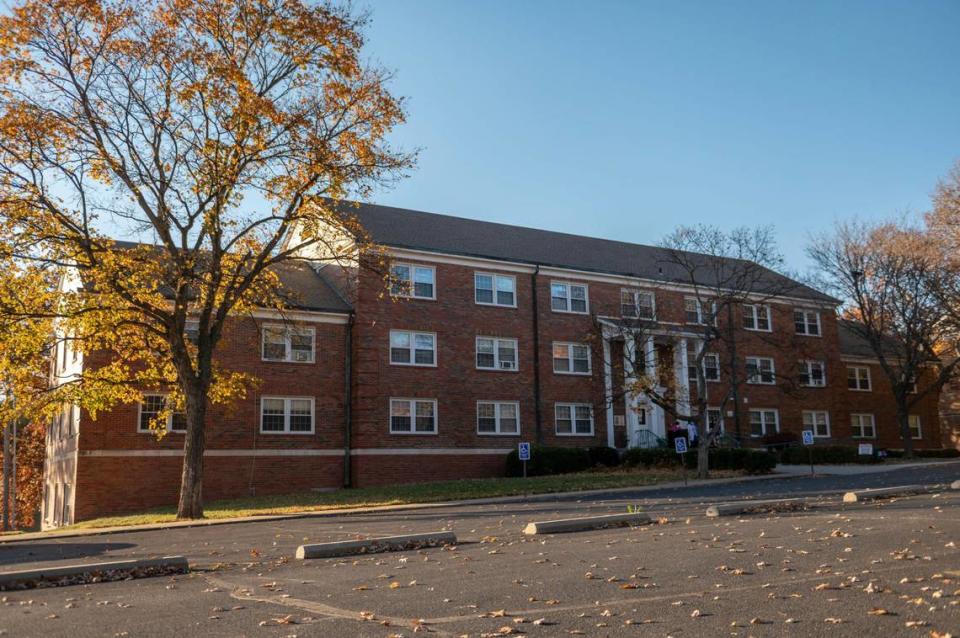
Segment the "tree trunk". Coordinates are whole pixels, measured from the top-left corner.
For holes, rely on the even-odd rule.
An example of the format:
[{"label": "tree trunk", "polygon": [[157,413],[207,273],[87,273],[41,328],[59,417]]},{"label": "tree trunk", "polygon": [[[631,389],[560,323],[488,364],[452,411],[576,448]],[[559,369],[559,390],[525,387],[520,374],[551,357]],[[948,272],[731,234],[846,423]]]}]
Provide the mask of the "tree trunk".
[{"label": "tree trunk", "polygon": [[203,518],[202,482],[203,474],[203,458],[205,446],[205,431],[206,393],[198,388],[193,388],[185,394],[187,429],[184,445],[184,456],[177,519],[196,519]]},{"label": "tree trunk", "polygon": [[904,458],[913,458],[913,440],[910,432],[909,423],[909,411],[905,408],[899,407],[897,411],[897,418],[900,430],[900,434],[904,445]]},{"label": "tree trunk", "polygon": [[700,436],[699,439],[697,454],[697,477],[700,479],[707,479],[709,476],[709,444],[711,438],[709,432],[704,436]]}]

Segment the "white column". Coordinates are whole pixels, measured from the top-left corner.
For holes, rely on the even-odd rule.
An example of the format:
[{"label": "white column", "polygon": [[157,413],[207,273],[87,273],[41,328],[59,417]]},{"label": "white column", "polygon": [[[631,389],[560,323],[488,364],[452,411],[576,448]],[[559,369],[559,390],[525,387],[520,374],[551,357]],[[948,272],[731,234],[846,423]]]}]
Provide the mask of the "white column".
[{"label": "white column", "polygon": [[603,335],[604,380],[606,408],[607,432],[607,443],[608,447],[615,447],[614,424],[613,422],[614,418],[612,387],[612,369],[611,350],[609,340],[607,336]]},{"label": "white column", "polygon": [[636,349],[636,342],[633,333],[627,333],[624,338],[624,361],[623,368],[625,392],[624,396],[625,402],[625,416],[626,430],[628,441],[628,448],[633,444],[632,437],[635,427],[637,416],[635,409],[637,402],[637,395],[630,389],[636,381],[634,365]]},{"label": "white column", "polygon": [[683,414],[688,414],[690,404],[688,368],[688,343],[686,338],[681,338],[675,342],[675,350],[674,354],[676,387],[677,396],[676,400],[677,412]]}]

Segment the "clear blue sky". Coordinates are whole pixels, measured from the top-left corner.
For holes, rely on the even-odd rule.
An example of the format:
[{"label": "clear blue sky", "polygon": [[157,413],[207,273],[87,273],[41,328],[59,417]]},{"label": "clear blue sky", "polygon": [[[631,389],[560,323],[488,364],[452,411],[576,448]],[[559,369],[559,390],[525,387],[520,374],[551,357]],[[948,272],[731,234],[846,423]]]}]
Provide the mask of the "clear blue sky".
[{"label": "clear blue sky", "polygon": [[803,249],[809,232],[829,228],[835,219],[856,216],[871,218],[925,210],[937,179],[960,157],[960,0],[800,1],[607,2],[420,0],[356,0],[356,7],[373,12],[367,54],[396,72],[395,92],[409,97],[409,121],[393,139],[406,146],[424,148],[418,168],[407,181],[374,197],[378,203],[651,244],[682,222],[727,226],[774,223],[790,268],[805,268]]}]

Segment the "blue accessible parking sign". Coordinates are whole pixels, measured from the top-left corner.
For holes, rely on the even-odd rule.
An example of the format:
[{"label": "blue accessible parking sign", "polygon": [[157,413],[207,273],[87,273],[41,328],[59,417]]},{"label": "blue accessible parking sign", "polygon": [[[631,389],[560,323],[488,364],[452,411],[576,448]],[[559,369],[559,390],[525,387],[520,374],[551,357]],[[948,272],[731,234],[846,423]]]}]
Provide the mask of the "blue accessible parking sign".
[{"label": "blue accessible parking sign", "polygon": [[521,461],[529,461],[531,456],[531,450],[529,442],[520,442],[518,452],[520,462]]},{"label": "blue accessible parking sign", "polygon": [[684,437],[678,437],[674,439],[675,451],[679,454],[683,454],[688,451],[687,444],[687,439]]},{"label": "blue accessible parking sign", "polygon": [[813,431],[809,430],[803,430],[802,433],[802,439],[803,445],[814,445],[814,435]]}]

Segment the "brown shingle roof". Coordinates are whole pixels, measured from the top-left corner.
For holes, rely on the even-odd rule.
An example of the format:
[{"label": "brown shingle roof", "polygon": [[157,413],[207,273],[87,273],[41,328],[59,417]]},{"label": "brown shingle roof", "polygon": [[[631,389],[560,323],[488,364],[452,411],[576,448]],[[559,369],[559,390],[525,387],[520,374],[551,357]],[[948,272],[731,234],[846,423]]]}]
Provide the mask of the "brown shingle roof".
[{"label": "brown shingle roof", "polygon": [[[657,247],[588,237],[366,203],[344,202],[338,204],[340,212],[355,217],[375,242],[387,246],[466,256],[478,257],[602,273],[622,275],[670,283],[687,283],[685,272],[669,262],[667,250]],[[766,269],[767,289],[757,291],[832,303],[840,303],[836,299],[773,271]],[[703,280],[702,285],[709,286],[711,282]],[[704,275],[712,271],[706,268]]]}]

